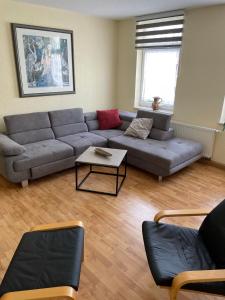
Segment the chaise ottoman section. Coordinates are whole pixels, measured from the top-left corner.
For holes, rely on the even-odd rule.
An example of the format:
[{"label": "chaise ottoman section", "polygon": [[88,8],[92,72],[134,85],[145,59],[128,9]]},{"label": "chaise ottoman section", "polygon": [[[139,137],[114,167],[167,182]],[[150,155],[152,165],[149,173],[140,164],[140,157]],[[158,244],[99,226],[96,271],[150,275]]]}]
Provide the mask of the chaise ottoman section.
[{"label": "chaise ottoman section", "polygon": [[[196,158],[200,158],[202,154],[202,144],[189,140],[179,138],[175,138],[168,140],[164,141],[160,141],[151,139],[142,140],[137,138],[126,136],[118,136],[120,137],[111,138],[109,141],[109,147],[123,149],[128,149],[128,161],[131,165],[134,159],[135,165],[139,166],[144,169],[149,171],[148,165],[153,165],[153,169],[152,167],[150,171],[157,175],[164,176],[171,174],[170,170],[174,169],[188,161],[193,162],[192,160]],[[139,164],[139,160],[145,163]]]},{"label": "chaise ottoman section", "polygon": [[30,169],[41,165],[46,164],[71,157],[73,157],[73,148],[70,146],[57,140],[44,140],[46,141],[42,141],[25,145],[24,146],[26,150],[25,151],[26,157],[21,159],[14,162],[14,169],[17,171],[22,171]]}]

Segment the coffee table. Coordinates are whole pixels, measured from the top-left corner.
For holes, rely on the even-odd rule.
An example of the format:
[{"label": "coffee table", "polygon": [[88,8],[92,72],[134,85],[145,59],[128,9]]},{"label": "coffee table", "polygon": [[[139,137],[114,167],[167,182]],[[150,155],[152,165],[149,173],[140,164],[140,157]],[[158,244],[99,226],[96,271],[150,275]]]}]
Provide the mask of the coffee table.
[{"label": "coffee table", "polygon": [[[119,192],[126,177],[127,161],[127,150],[114,149],[110,148],[102,148],[113,155],[105,157],[95,153],[95,147],[91,146],[78,157],[75,162],[75,174],[76,190],[95,193],[108,195],[117,196]],[[98,174],[102,174],[116,177],[115,186],[115,192],[104,192],[96,190],[86,189],[81,187],[82,185],[91,173]],[[88,165],[90,167],[89,171],[81,181],[78,180],[79,166],[83,164]],[[93,167],[96,166],[104,167],[108,168],[112,168],[116,170],[116,173],[103,172],[94,170]],[[120,174],[120,167],[123,161],[125,162],[125,169],[123,174]],[[119,184],[119,178],[122,177],[122,181]]]}]

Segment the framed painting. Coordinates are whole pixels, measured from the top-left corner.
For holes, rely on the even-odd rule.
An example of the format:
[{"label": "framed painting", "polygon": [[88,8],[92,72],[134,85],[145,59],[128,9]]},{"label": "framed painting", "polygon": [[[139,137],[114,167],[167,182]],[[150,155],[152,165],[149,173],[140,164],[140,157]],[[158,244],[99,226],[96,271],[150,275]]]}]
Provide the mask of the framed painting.
[{"label": "framed painting", "polygon": [[63,94],[70,94],[75,93],[75,82],[73,48],[73,32],[69,30],[66,30],[26,25],[11,23],[16,64],[19,91],[20,97],[26,97],[43,96]]}]

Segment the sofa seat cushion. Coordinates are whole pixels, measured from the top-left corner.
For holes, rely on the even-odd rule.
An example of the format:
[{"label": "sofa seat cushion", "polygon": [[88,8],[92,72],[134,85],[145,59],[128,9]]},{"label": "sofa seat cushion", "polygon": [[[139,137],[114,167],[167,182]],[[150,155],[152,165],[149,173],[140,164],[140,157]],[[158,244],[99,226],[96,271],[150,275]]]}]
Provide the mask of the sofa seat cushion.
[{"label": "sofa seat cushion", "polygon": [[79,155],[89,147],[92,146],[105,147],[107,144],[107,139],[106,139],[103,137],[90,132],[85,132],[77,134],[76,134],[58,138],[58,140],[59,140],[73,147],[74,151],[75,156]]},{"label": "sofa seat cushion", "polygon": [[[176,226],[171,224],[157,223],[149,221],[145,221],[142,226],[143,236],[145,248],[149,266],[154,279],[157,285],[164,286],[171,286],[172,280],[177,274],[185,271],[204,270],[215,269],[216,266],[210,255],[198,230],[189,228]],[[225,282],[218,282],[216,283],[211,283],[189,284],[186,285],[182,288],[225,295]]]},{"label": "sofa seat cushion", "polygon": [[117,129],[111,129],[107,130],[96,130],[90,131],[95,134],[103,137],[107,139],[114,137],[116,137],[124,134],[124,131]]},{"label": "sofa seat cushion", "polygon": [[135,157],[142,157],[143,160],[147,160],[150,164],[154,160],[154,164],[159,166],[164,169],[169,169],[174,167],[196,156],[201,154],[202,150],[202,144],[189,140],[178,138],[173,138],[169,140],[165,141],[160,141],[152,139],[141,140],[141,139],[123,135],[109,139],[109,146],[112,148],[119,148],[128,150],[128,158],[129,154]]},{"label": "sofa seat cushion", "polygon": [[74,227],[76,228],[54,230],[52,231],[37,231],[25,233],[22,238],[13,257],[1,284],[0,289],[0,296],[8,292],[46,288],[64,286],[70,286],[77,290],[79,286],[80,272],[83,252],[84,234],[83,228],[79,227]]},{"label": "sofa seat cushion", "polygon": [[23,159],[15,161],[14,164],[14,169],[17,171],[21,171],[25,170],[45,164],[63,159],[73,156],[73,148],[68,145],[57,140],[45,140],[47,141],[42,141],[30,144],[24,145],[25,149],[26,149],[24,153],[27,157]]}]

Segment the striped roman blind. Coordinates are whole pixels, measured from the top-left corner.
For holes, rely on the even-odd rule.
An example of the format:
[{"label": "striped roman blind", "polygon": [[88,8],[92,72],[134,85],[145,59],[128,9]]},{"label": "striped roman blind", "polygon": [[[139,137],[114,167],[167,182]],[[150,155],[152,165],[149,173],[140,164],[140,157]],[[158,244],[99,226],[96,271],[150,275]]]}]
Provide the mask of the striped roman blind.
[{"label": "striped roman blind", "polygon": [[147,16],[137,17],[136,24],[136,48],[138,49],[158,47],[175,47],[180,46],[182,42],[182,38],[184,19],[184,11],[174,11],[172,12],[167,12],[158,14],[154,14]]}]

